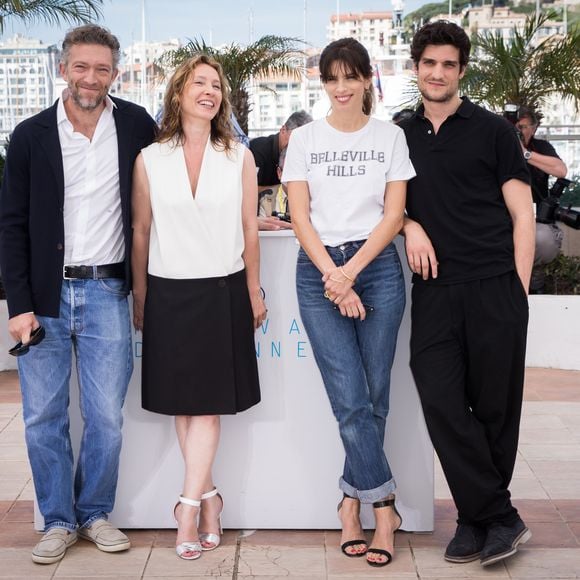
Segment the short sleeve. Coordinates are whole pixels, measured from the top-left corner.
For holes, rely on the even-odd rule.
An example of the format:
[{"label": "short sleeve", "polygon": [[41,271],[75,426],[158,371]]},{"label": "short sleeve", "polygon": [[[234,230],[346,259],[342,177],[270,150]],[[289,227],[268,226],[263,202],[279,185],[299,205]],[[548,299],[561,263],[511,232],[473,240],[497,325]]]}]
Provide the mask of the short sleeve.
[{"label": "short sleeve", "polygon": [[540,154],[560,159],[560,157],[556,151],[552,144],[545,140],[541,139],[534,139],[532,143],[533,143],[533,149],[530,149]]},{"label": "short sleeve", "polygon": [[391,163],[386,175],[386,182],[397,181],[406,181],[415,177],[416,173],[409,156],[409,151],[405,135],[402,129],[395,127],[396,133],[392,150]]},{"label": "short sleeve", "polygon": [[514,129],[506,122],[501,125],[503,126],[498,129],[496,137],[496,155],[497,165],[496,174],[498,182],[501,186],[508,181],[512,179],[517,179],[527,184],[530,184],[531,179],[527,164],[523,156],[522,147]]},{"label": "short sleeve", "polygon": [[281,180],[284,185],[291,181],[307,181],[307,176],[308,172],[305,148],[304,131],[299,128],[292,131],[287,149],[283,172]]}]

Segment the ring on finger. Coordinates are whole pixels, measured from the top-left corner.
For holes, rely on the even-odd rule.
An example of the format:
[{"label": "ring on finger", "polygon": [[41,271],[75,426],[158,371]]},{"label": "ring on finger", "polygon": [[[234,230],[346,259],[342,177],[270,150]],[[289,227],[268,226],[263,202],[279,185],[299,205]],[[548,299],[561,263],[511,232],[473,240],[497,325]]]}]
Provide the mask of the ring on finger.
[{"label": "ring on finger", "polygon": [[324,295],[325,298],[329,300],[333,300],[332,299],[328,291],[326,290],[323,295]]}]

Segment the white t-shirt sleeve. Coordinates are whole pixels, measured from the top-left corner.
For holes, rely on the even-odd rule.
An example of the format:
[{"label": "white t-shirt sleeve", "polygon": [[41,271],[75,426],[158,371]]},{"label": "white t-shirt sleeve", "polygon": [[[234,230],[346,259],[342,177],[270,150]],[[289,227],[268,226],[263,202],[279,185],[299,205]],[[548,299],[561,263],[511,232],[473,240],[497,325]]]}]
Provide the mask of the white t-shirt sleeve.
[{"label": "white t-shirt sleeve", "polygon": [[299,128],[292,131],[287,149],[281,181],[284,185],[291,181],[307,181],[308,171],[305,150],[304,130]]},{"label": "white t-shirt sleeve", "polygon": [[392,150],[391,163],[386,175],[386,182],[409,180],[415,177],[416,173],[409,157],[409,151],[404,132],[400,127],[395,127],[397,130]]}]

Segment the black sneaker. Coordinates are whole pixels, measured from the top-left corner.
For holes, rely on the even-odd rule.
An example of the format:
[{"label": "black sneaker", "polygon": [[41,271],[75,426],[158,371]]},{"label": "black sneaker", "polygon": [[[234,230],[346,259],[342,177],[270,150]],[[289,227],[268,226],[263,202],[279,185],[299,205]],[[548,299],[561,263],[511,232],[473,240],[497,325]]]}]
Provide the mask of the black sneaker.
[{"label": "black sneaker", "polygon": [[481,552],[481,557],[480,561],[482,566],[488,566],[500,561],[511,556],[516,553],[518,546],[528,541],[533,536],[520,517],[516,522],[510,525],[498,524],[492,525],[488,530],[486,542]]},{"label": "black sneaker", "polygon": [[446,561],[457,563],[465,563],[477,560],[480,556],[483,547],[486,541],[486,529],[470,524],[458,524],[455,535],[448,545],[444,557]]}]

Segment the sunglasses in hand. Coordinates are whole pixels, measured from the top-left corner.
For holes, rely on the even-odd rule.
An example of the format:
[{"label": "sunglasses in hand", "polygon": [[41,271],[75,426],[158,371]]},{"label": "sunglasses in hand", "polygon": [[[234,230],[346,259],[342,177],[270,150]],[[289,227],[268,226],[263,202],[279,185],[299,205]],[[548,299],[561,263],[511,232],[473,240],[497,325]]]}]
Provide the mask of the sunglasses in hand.
[{"label": "sunglasses in hand", "polygon": [[31,332],[29,341],[26,343],[19,342],[9,350],[9,354],[17,357],[26,354],[31,346],[37,345],[44,339],[45,335],[45,331],[44,327],[40,326]]}]

